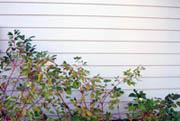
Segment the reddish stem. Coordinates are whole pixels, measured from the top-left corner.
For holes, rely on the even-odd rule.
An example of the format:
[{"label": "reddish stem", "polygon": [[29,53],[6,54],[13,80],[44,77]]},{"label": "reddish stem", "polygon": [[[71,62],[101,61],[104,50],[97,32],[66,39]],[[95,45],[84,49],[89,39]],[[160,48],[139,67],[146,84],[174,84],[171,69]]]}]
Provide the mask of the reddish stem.
[{"label": "reddish stem", "polygon": [[8,85],[9,85],[10,81],[11,80],[14,73],[16,69],[16,64],[13,60],[12,65],[13,65],[12,70],[6,84],[4,89],[4,93],[6,93]]},{"label": "reddish stem", "polygon": [[109,94],[113,91],[114,87],[117,87],[121,82],[121,80],[119,80],[119,81],[109,92],[105,92],[105,93],[97,106],[97,107],[102,103],[104,103]]},{"label": "reddish stem", "polygon": [[86,108],[87,109],[88,109],[85,99],[84,91],[82,90],[80,90],[81,96],[82,97],[84,97],[84,101],[83,99],[82,102]]}]

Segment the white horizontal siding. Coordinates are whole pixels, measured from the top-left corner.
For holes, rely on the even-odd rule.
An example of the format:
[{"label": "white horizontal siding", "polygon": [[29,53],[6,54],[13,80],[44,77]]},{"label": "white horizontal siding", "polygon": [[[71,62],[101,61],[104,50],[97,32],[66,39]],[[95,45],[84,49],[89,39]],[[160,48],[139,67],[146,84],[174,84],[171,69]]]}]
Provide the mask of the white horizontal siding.
[{"label": "white horizontal siding", "polygon": [[35,0],[0,0],[0,2],[9,3],[23,3],[21,2],[28,3],[37,3],[54,4],[61,4],[63,3],[70,4],[74,3],[72,4],[90,4],[107,5],[112,5],[116,6],[123,5],[127,5],[131,6],[129,5],[143,6],[147,6],[164,7],[176,7],[180,6],[180,4],[179,0],[151,0],[152,1],[146,0],[125,0],[127,1],[113,0],[114,1],[109,0],[103,1],[105,0],[90,0],[92,1],[86,0],[75,0],[77,1],[71,0],[65,0],[67,1],[63,0],[37,0],[39,1]]},{"label": "white horizontal siding", "polygon": [[[104,6],[96,5],[68,4],[45,4],[19,3],[0,3],[0,15],[25,15],[30,15],[43,16],[41,15],[48,16],[52,16],[71,15],[76,15],[95,16],[107,16],[112,17],[129,16],[136,17],[134,16],[141,17],[151,17],[170,18],[179,18],[180,16],[180,11],[177,10],[180,8],[153,7],[147,7],[127,6]],[[7,9],[8,7],[8,11]]]},{"label": "white horizontal siding", "polygon": [[[161,78],[170,78],[169,80],[171,80],[171,78],[178,78],[180,77],[180,67],[176,66],[150,66],[145,68],[147,69],[142,72],[143,78],[160,78],[159,80],[161,80]],[[113,77],[118,75],[122,76],[122,73],[121,72],[130,68],[133,68],[130,66],[116,67],[108,66],[104,67],[98,66],[92,66],[94,67],[89,66],[85,68],[89,69],[87,70],[92,70],[91,73],[92,75],[99,74],[102,76],[109,77]]]},{"label": "white horizontal siding", "polygon": [[[51,41],[53,42],[47,41],[34,41],[33,44],[37,45],[38,48],[37,49],[42,51],[47,49],[52,53],[59,53],[76,54],[80,53],[87,54],[173,54],[177,55],[180,54],[180,48],[179,50],[180,44],[180,43],[160,43],[156,44],[152,43],[147,43],[127,42],[114,43],[112,42],[109,43],[105,42],[77,42],[70,42],[62,41],[64,42],[58,41]],[[5,45],[0,49],[5,52],[8,46],[7,43],[7,41],[0,41],[0,44]],[[111,48],[112,49],[107,49],[107,48]]]},{"label": "white horizontal siding", "polygon": [[[7,32],[14,29],[18,29],[28,36],[35,35],[36,37],[33,43],[38,45],[38,50],[48,50],[50,54],[57,54],[57,62],[61,64],[63,60],[66,60],[72,64],[74,56],[81,56],[84,60],[88,62],[88,66],[85,67],[91,71],[91,75],[100,74],[104,77],[111,78],[118,75],[122,76],[122,72],[127,69],[139,65],[143,65],[147,68],[143,73],[142,81],[138,82],[136,88],[145,90],[150,96],[162,97],[170,92],[180,92],[180,36],[180,0],[127,0],[123,1],[117,0],[75,0],[12,0],[0,0],[0,49],[4,52],[7,46]],[[126,86],[122,86],[128,92],[132,91]],[[126,101],[129,100],[126,95],[121,99]]]},{"label": "white horizontal siding", "polygon": [[93,17],[81,17],[61,16],[54,16],[50,17],[44,16],[34,16],[36,17],[30,16],[25,17],[23,16],[0,16],[0,20],[2,21],[0,24],[1,27],[30,27],[28,28],[35,27],[51,28],[53,27],[58,28],[62,27],[85,28],[105,28],[124,29],[122,28],[126,29],[130,28],[131,29],[151,29],[158,30],[160,29],[165,31],[166,30],[178,30],[180,25],[180,19],[178,20],[171,20],[171,21],[167,19],[151,19],[137,18],[131,19],[133,18],[113,18]]},{"label": "white horizontal siding", "polygon": [[155,31],[135,30],[115,30],[95,29],[78,29],[52,28],[27,28],[17,27],[15,28],[0,28],[0,36],[1,40],[3,39],[7,39],[7,31],[11,31],[15,29],[19,29],[28,36],[34,35],[36,36],[36,40],[50,40],[48,41],[55,40],[61,41],[64,40],[83,40],[104,41],[129,41],[147,41],[154,42],[158,41],[163,42],[175,42],[180,41],[179,39],[180,37],[180,32],[178,31]]},{"label": "white horizontal siding", "polygon": [[161,65],[159,66],[168,65],[180,65],[180,56],[174,55],[166,55],[144,54],[141,55],[137,54],[97,54],[99,55],[95,54],[58,54],[57,61],[57,62],[61,63],[63,60],[67,60],[68,62],[73,63],[73,57],[78,56],[82,57],[85,61],[87,61],[89,65],[102,65],[100,66],[107,65],[115,65],[113,66],[120,65],[155,65]]}]

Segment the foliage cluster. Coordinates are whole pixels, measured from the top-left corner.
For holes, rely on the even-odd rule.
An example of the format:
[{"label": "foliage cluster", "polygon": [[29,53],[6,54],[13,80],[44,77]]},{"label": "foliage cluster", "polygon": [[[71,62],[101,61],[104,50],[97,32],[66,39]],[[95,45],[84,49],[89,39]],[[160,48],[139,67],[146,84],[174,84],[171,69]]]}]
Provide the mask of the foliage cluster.
[{"label": "foliage cluster", "polygon": [[135,91],[128,96],[131,97],[132,97],[134,101],[130,103],[129,104],[128,108],[129,114],[128,112],[128,117],[130,120],[135,119],[136,119],[139,121],[180,121],[180,111],[178,111],[178,109],[180,106],[180,94],[168,94],[164,99],[156,98],[147,98],[146,94],[144,92],[140,91],[134,90]]},{"label": "foliage cluster", "polygon": [[[85,69],[86,62],[82,61],[80,57],[74,57],[75,63],[71,64],[65,61],[60,66],[56,62],[56,56],[48,54],[46,51],[37,51],[36,46],[31,43],[33,37],[26,38],[24,34],[23,36],[18,30],[14,30],[14,32],[9,32],[8,35],[9,39],[8,44],[9,45],[6,51],[0,59],[0,121],[104,121],[111,120],[112,117],[110,111],[117,107],[120,102],[120,98],[123,94],[122,84],[125,85],[134,86],[141,75],[141,72],[144,68],[140,66],[134,69],[130,69],[124,72],[124,77],[116,77],[113,79],[108,79],[104,78],[99,75],[91,76],[89,71]],[[179,121],[179,112],[175,110],[175,107],[180,105],[178,101],[180,95],[173,94],[167,96],[164,100],[160,99],[148,99],[143,92],[138,92],[136,91],[129,96],[134,98],[134,102],[130,104],[128,108],[129,110],[128,116],[129,120],[134,119],[155,121],[161,119],[163,120],[168,119],[168,121]],[[108,111],[104,109],[108,107]]]}]

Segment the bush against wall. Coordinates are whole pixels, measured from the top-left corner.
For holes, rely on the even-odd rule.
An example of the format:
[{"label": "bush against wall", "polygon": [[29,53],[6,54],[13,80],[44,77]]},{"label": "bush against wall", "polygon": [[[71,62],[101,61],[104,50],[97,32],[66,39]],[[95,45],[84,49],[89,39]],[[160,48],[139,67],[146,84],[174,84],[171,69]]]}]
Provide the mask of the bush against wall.
[{"label": "bush against wall", "polygon": [[[126,84],[130,86],[134,86],[141,75],[141,72],[144,68],[140,66],[134,69],[130,69],[124,72],[123,78],[118,77],[111,79],[102,78],[100,75],[90,76],[90,72],[84,68],[85,62],[79,57],[74,57],[75,63],[73,64],[69,64],[65,61],[59,65],[55,62],[57,56],[48,54],[46,51],[37,51],[36,46],[31,43],[33,37],[27,38],[17,30],[10,32],[8,34],[9,39],[8,43],[9,47],[7,48],[6,52],[1,54],[0,61],[0,120],[3,121],[107,121],[113,119],[110,111],[117,107],[120,102],[120,98],[123,94],[122,84]],[[134,98],[133,102],[129,104],[128,108],[129,112],[127,114],[128,120],[133,120],[135,119],[145,121],[160,121],[158,120],[167,121],[176,121],[180,120],[180,113],[176,109],[179,105],[179,100],[180,96],[177,94],[168,95],[164,100],[160,99],[148,99],[143,92],[138,92],[136,91],[129,96]],[[108,107],[108,111],[104,109]]]}]

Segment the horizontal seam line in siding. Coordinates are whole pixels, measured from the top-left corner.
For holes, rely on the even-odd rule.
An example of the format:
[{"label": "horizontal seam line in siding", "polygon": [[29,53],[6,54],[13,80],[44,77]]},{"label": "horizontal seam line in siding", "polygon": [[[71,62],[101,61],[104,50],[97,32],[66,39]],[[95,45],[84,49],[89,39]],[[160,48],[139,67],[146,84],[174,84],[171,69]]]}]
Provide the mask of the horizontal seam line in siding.
[{"label": "horizontal seam line in siding", "polygon": [[[180,90],[180,87],[177,87],[173,88],[141,88],[127,89],[125,88],[124,90],[122,87],[122,90],[127,91],[131,91],[135,89],[140,90],[144,90],[148,91],[148,90],[152,91],[163,90]],[[10,91],[18,91],[16,90],[7,90]],[[72,90],[75,91],[80,91],[78,89],[76,90]],[[109,90],[108,88],[107,90]]]},{"label": "horizontal seam line in siding", "polygon": [[[179,90],[180,88],[180,87],[177,87],[173,88],[135,88],[135,89],[140,90],[149,90],[153,91],[158,90]],[[130,91],[134,89],[122,89],[125,90],[129,91],[128,90]]]},{"label": "horizontal seam line in siding", "polygon": [[[73,39],[75,40],[65,39],[56,40],[52,39],[53,40],[49,39],[50,40],[43,39],[39,39],[37,40],[32,40],[35,42],[39,42],[37,41],[42,42],[49,42],[53,41],[60,42],[100,42],[104,43],[102,42],[106,43],[107,41],[107,43],[112,42],[117,42],[118,43],[123,42],[127,43],[125,42],[130,43],[180,43],[180,41],[159,41],[151,40],[153,41],[147,40],[142,40],[144,41],[136,40],[79,40]],[[10,41],[7,39],[1,39],[0,41]]]},{"label": "horizontal seam line in siding", "polygon": [[180,67],[180,65],[176,64],[177,65],[170,64],[172,65],[168,64],[170,65],[163,65],[155,64],[157,65],[151,64],[152,65],[146,64],[125,64],[119,65],[121,64],[109,65],[103,65],[95,64],[97,65],[93,64],[94,65],[91,64],[87,64],[89,65],[84,65],[85,68],[86,66],[89,67],[126,67],[130,66],[134,67],[138,66],[151,67],[178,67],[176,66]]},{"label": "horizontal seam line in siding", "polygon": [[83,29],[92,30],[128,30],[143,31],[171,31],[180,32],[180,29],[144,29],[130,28],[97,28],[93,27],[95,28],[91,27],[93,28],[89,27],[17,27],[19,26],[15,27],[7,27],[3,26],[5,27],[0,27],[1,28],[8,28],[6,29],[10,28],[8,29],[13,28],[11,29],[15,28],[14,29],[16,28],[21,29],[74,29],[72,30],[77,29],[82,29],[85,30]]},{"label": "horizontal seam line in siding", "polygon": [[128,52],[130,53],[126,52],[48,52],[51,54],[84,54],[82,55],[87,54],[113,54],[111,55],[116,54],[120,54],[118,55],[123,54],[123,55],[126,54],[131,55],[131,54],[135,55],[133,54],[147,54],[158,55],[162,55],[160,54],[165,55],[172,55],[170,54],[175,55],[179,55],[180,53],[140,53],[136,52],[138,53],[134,52]]},{"label": "horizontal seam line in siding", "polygon": [[[170,79],[174,78],[179,79],[180,77],[180,76],[144,76],[140,77],[140,80],[143,79],[160,79],[158,78],[162,79],[166,79],[166,78]],[[116,78],[114,77],[107,77],[101,76],[104,78]],[[122,78],[124,77],[119,77]]]},{"label": "horizontal seam line in siding", "polygon": [[[139,80],[144,79],[179,79],[180,77],[180,76],[142,76],[142,78],[141,76]],[[102,76],[104,78],[110,78],[111,79],[116,78],[116,76],[112,77]],[[120,77],[118,78],[122,78],[124,77]]]},{"label": "horizontal seam line in siding", "polygon": [[[169,78],[167,79],[171,78],[175,78],[179,79],[180,77],[180,76],[144,76],[140,77],[140,81],[142,77],[142,79],[150,79],[148,78],[152,79],[156,79],[157,77],[157,79],[162,78],[164,79]],[[118,77],[116,76],[112,77],[108,76],[100,76],[103,78],[113,78],[111,79]],[[21,78],[13,77],[10,79],[27,79],[25,78]],[[119,77],[117,78],[124,78],[121,76]],[[89,77],[89,78],[93,78],[91,77],[93,76]],[[0,79],[4,79],[2,78],[0,78]]]},{"label": "horizontal seam line in siding", "polygon": [[[86,55],[87,54],[92,55],[90,54],[95,55],[100,55],[98,54],[103,55],[110,55],[108,54],[113,55],[117,55],[115,54],[120,55],[137,55],[135,54],[140,55],[180,55],[180,53],[145,53],[131,52],[47,52],[50,54],[65,55],[74,55],[79,54]],[[5,52],[0,52],[3,53],[7,53]]]},{"label": "horizontal seam line in siding", "polygon": [[169,19],[176,20],[180,20],[180,18],[179,17],[175,18],[169,17],[151,17],[137,16],[120,16],[106,15],[75,15],[61,14],[0,14],[0,16],[57,16],[61,17],[59,16],[72,17],[96,17],[111,18],[132,18],[147,19]]},{"label": "horizontal seam line in siding", "polygon": [[118,4],[113,3],[115,4],[111,3],[85,3],[75,2],[77,3],[71,2],[29,2],[15,1],[1,1],[0,3],[8,3],[15,4],[13,3],[28,4],[64,4],[79,5],[90,5],[105,6],[123,6],[138,7],[149,7],[164,8],[180,8],[180,6],[175,6],[161,5],[146,5],[132,4],[120,4],[116,3]]}]

